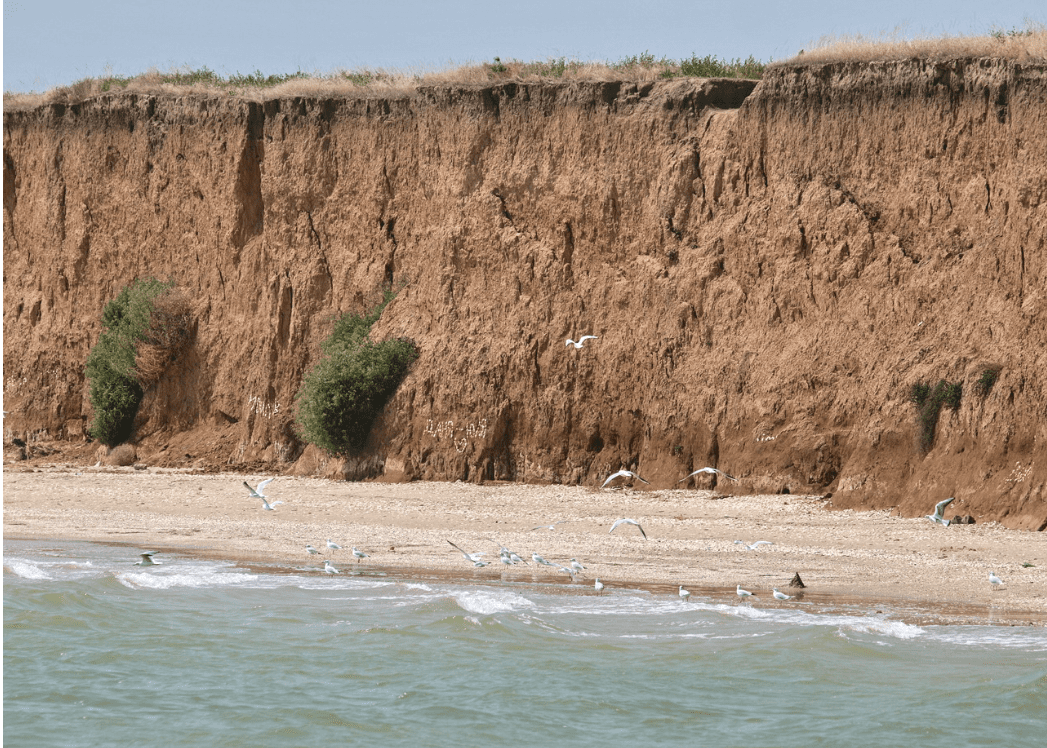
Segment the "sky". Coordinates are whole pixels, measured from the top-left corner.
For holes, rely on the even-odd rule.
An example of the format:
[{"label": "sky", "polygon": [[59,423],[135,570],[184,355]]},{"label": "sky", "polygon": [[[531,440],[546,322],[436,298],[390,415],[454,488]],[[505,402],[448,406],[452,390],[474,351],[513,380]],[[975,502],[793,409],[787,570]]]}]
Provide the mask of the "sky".
[{"label": "sky", "polygon": [[512,4],[492,0],[249,0],[3,0],[3,86],[5,91],[39,91],[106,74],[129,76],[149,71],[207,67],[223,76],[260,71],[267,75],[298,72],[329,74],[341,70],[364,68],[423,72],[501,58],[534,61],[563,57],[583,61],[615,61],[645,52],[673,59],[710,55],[727,60],[752,56],[762,61],[788,58],[826,36],[898,36],[983,35],[995,29],[1025,28],[1028,21],[1047,25],[1047,3],[1042,0],[749,0],[739,3],[723,0],[526,0]]}]

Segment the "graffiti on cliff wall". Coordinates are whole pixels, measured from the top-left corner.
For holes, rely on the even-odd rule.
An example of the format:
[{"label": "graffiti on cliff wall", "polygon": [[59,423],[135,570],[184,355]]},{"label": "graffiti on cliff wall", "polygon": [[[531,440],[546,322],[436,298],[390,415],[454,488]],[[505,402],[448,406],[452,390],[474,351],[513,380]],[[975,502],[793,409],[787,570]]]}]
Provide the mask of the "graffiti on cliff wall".
[{"label": "graffiti on cliff wall", "polygon": [[463,453],[471,443],[484,440],[487,434],[488,424],[486,417],[477,421],[457,426],[453,420],[428,420],[424,433],[434,438],[437,442],[444,441],[450,441],[457,453]]}]

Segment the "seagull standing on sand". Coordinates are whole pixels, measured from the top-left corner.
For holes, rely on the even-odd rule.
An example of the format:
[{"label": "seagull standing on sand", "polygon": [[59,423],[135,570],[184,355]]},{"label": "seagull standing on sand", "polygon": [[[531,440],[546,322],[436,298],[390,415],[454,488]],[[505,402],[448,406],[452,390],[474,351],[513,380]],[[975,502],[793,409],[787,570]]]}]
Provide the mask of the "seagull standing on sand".
[{"label": "seagull standing on sand", "polygon": [[781,600],[789,600],[793,598],[793,596],[786,595],[785,593],[780,592],[777,588],[773,588],[773,595],[776,599]]},{"label": "seagull standing on sand", "polygon": [[135,565],[143,566],[161,565],[160,562],[153,561],[152,556],[157,552],[153,551],[140,553],[141,560],[135,562]]},{"label": "seagull standing on sand", "polygon": [[601,488],[606,487],[610,482],[619,477],[627,477],[637,479],[644,483],[649,485],[649,482],[644,479],[634,472],[624,469],[622,469],[608,477],[601,486]]},{"label": "seagull standing on sand", "polygon": [[945,520],[943,514],[945,507],[953,501],[955,497],[951,497],[936,504],[934,513],[930,515],[925,515],[925,517],[936,523],[942,524],[947,527],[950,523],[950,520]]},{"label": "seagull standing on sand", "polygon": [[320,553],[320,551],[318,550],[310,544],[307,544],[306,547],[307,552],[311,555],[315,555]]},{"label": "seagull standing on sand", "polygon": [[740,598],[745,599],[756,595],[751,592],[743,589],[737,584],[736,593]]},{"label": "seagull standing on sand", "polygon": [[571,568],[575,570],[575,572],[581,572],[585,570],[585,567],[579,562],[578,562],[576,558],[570,558],[570,564]]},{"label": "seagull standing on sand", "polygon": [[991,586],[992,584],[993,589],[997,589],[999,586],[1004,584],[1004,581],[998,577],[994,572],[990,572],[989,579]]},{"label": "seagull standing on sand", "polygon": [[368,555],[362,551],[358,550],[354,545],[352,551],[353,556],[356,557],[358,563],[364,558],[368,558]]},{"label": "seagull standing on sand", "polygon": [[566,340],[566,347],[573,345],[576,349],[581,349],[586,340],[593,339],[598,339],[598,337],[593,335],[582,335],[578,341],[575,341],[571,339]]},{"label": "seagull standing on sand", "polygon": [[535,551],[532,555],[532,559],[538,564],[554,567],[557,565],[546,560],[541,556],[537,553]]},{"label": "seagull standing on sand", "polygon": [[704,467],[694,471],[677,483],[683,482],[699,474],[704,473],[714,474],[736,481],[737,479],[713,467]]},{"label": "seagull standing on sand", "polygon": [[341,546],[334,543],[331,539],[327,539],[326,542],[327,547],[332,550],[340,550]]},{"label": "seagull standing on sand", "polygon": [[329,561],[325,559],[324,564],[324,572],[330,574],[338,574],[340,573]]},{"label": "seagull standing on sand", "polygon": [[596,578],[594,584],[594,588],[597,592],[601,592],[604,590],[605,586],[600,580],[599,578]]},{"label": "seagull standing on sand", "polygon": [[692,594],[681,585],[679,588],[679,597],[683,600],[687,600],[690,596]]},{"label": "seagull standing on sand", "polygon": [[616,519],[608,533],[611,534],[617,527],[623,524],[629,524],[637,526],[644,538],[647,539],[647,536],[639,522],[633,519],[626,518]]}]

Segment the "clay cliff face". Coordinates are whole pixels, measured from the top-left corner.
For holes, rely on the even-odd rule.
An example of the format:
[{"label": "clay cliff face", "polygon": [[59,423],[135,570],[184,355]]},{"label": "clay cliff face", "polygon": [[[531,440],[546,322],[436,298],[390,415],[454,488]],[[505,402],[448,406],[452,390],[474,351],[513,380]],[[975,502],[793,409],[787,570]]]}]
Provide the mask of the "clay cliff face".
[{"label": "clay cliff face", "polygon": [[[396,99],[242,101],[194,96],[115,96],[4,114],[4,353],[5,437],[78,440],[91,420],[83,363],[98,335],[102,305],[137,276],[172,278],[194,299],[195,344],[144,401],[134,437],[139,458],[155,464],[244,466],[354,478],[547,481],[598,485],[608,473],[630,466],[657,487],[670,487],[694,468],[713,464],[741,479],[721,491],[832,492],[835,507],[895,507],[904,515],[928,514],[937,500],[957,496],[948,512],[1038,530],[1047,520],[1047,67],[992,60],[776,67],[760,82],[582,83],[427,89]],[[334,461],[298,440],[293,423],[294,396],[336,314],[367,307],[387,284],[404,287],[374,329],[374,337],[410,336],[421,356],[379,420],[366,452],[350,461]],[[911,386],[943,379],[964,386],[959,409],[943,409],[931,449],[921,449]],[[986,368],[999,369],[999,379],[985,396],[975,386]],[[564,341],[584,334],[600,336],[578,351]]]}]

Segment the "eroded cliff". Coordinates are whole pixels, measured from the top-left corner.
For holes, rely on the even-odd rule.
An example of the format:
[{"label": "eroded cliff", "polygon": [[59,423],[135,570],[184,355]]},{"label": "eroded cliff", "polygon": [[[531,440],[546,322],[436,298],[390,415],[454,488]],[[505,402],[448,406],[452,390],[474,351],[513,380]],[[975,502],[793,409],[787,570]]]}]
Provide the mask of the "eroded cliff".
[{"label": "eroded cliff", "polygon": [[[692,469],[712,463],[742,479],[720,490],[827,492],[836,507],[889,507],[916,516],[951,494],[956,512],[1032,530],[1047,526],[1047,68],[998,59],[776,67],[759,82],[677,80],[646,84],[608,82],[423,89],[402,98],[248,102],[214,97],[121,95],[4,114],[4,380],[7,437],[82,439],[90,416],[82,362],[100,333],[100,309],[125,283],[144,275],[173,279],[195,299],[195,344],[144,401],[135,436],[140,457],[155,464],[246,465],[357,478],[557,481],[593,484],[625,464],[659,487],[671,487]],[[404,286],[375,328],[376,337],[408,336],[422,355],[377,424],[365,454],[347,462],[329,460],[294,435],[293,398],[336,314],[366,307],[385,285]],[[911,386],[942,379],[963,384],[961,406],[943,410],[930,451],[921,450]],[[975,384],[987,369],[1000,370],[993,389],[980,395]],[[566,337],[599,335],[582,350],[564,347]]]}]

